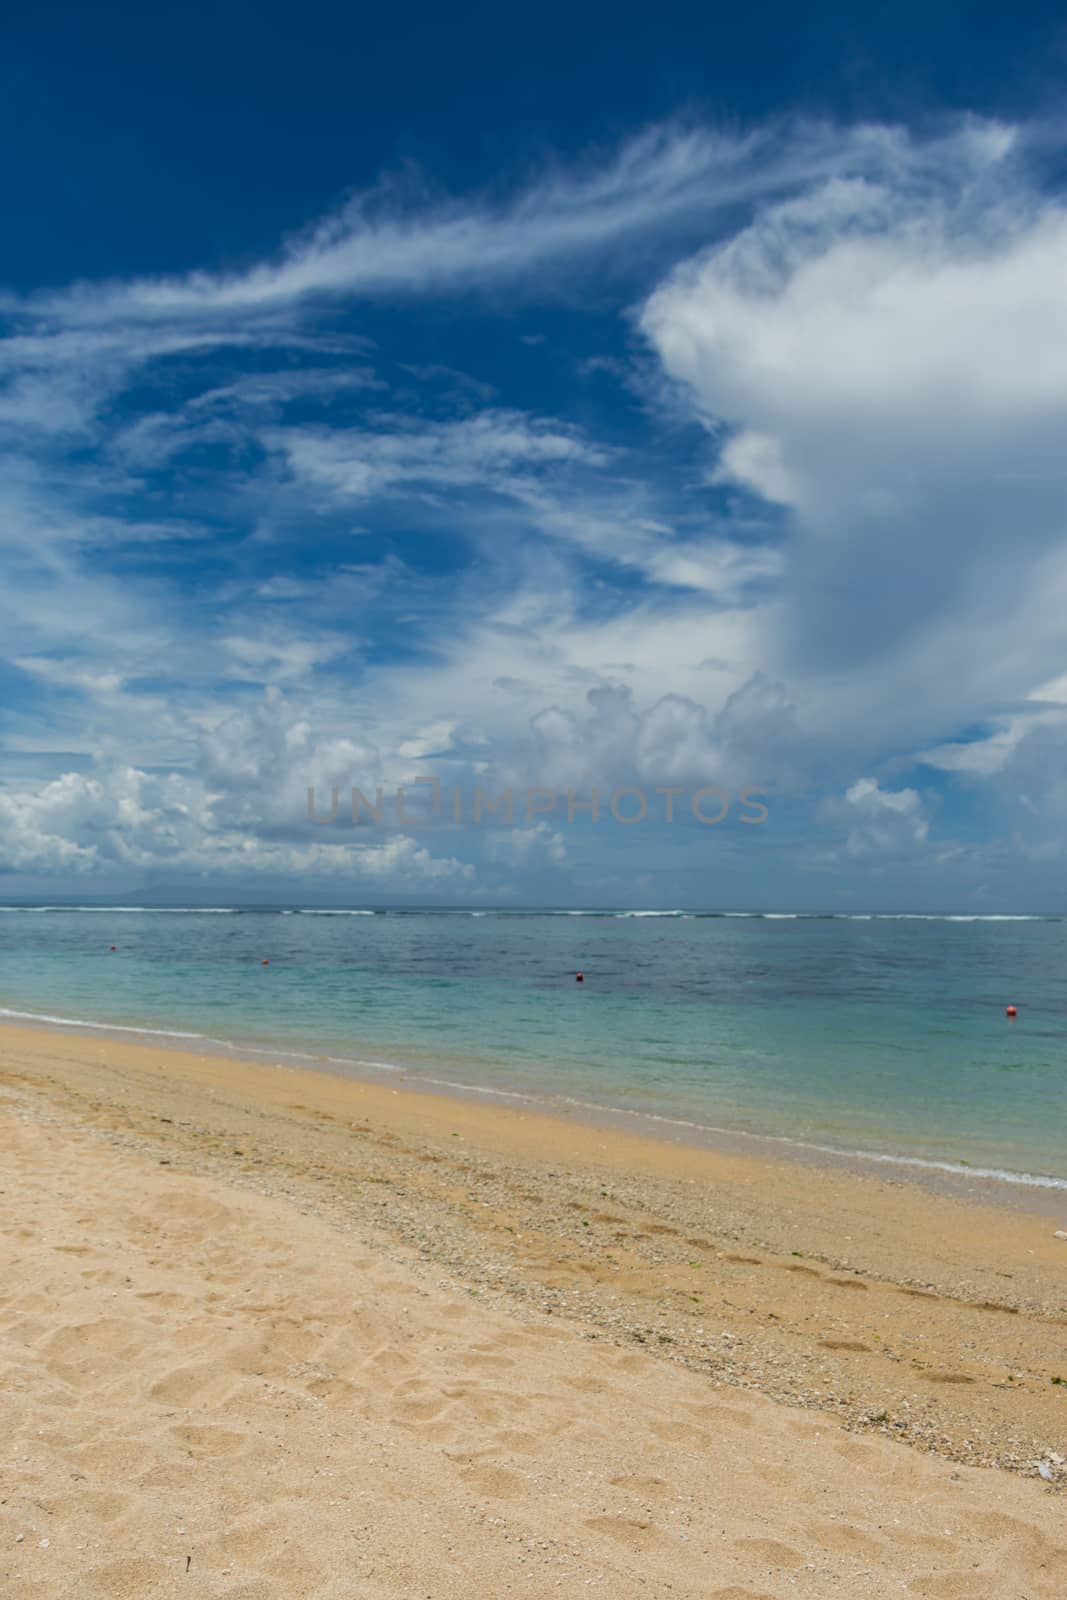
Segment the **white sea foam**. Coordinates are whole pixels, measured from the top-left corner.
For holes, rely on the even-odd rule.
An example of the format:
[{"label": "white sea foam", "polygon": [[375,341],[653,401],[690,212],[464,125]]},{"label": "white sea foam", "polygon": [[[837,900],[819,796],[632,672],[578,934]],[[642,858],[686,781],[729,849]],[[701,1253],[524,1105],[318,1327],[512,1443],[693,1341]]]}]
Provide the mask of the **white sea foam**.
[{"label": "white sea foam", "polygon": [[612,914],[617,918],[653,918],[657,917],[678,918],[692,918],[693,913],[680,910],[628,910]]},{"label": "white sea foam", "polygon": [[89,1020],[28,1012],[0,1007],[0,1017],[77,1029],[90,1029],[96,1031],[118,1032],[166,1038],[195,1039],[215,1043],[226,1043],[226,1041],[210,1040],[203,1034],[170,1029],[160,1029]]},{"label": "white sea foam", "polygon": [[237,915],[240,909],[233,907],[170,907],[114,906],[53,905],[31,906],[9,906],[0,906],[0,912],[16,914],[65,913],[92,914],[185,915]]},{"label": "white sea foam", "polygon": [[190,916],[227,915],[361,917],[422,915],[513,918],[562,917],[633,919],[661,917],[690,918],[698,917],[769,920],[890,920],[967,923],[1034,922],[1062,922],[1064,917],[1033,914],[982,913],[776,912],[736,910],[716,911],[692,909],[649,909],[539,908],[517,909],[499,907],[482,909],[425,907],[421,908],[349,908],[311,907],[301,908],[220,906],[48,905],[0,905],[0,914],[80,914]]},{"label": "white sea foam", "polygon": [[325,1059],[332,1064],[357,1067],[362,1067],[391,1072],[401,1073],[410,1070],[398,1063],[370,1059],[328,1056]]},{"label": "white sea foam", "polygon": [[965,1177],[987,1179],[1024,1186],[1067,1191],[1067,1179],[1006,1169],[974,1166],[962,1162],[824,1145],[791,1137],[711,1125],[688,1119],[629,1108],[617,1107],[565,1097],[564,1103],[601,1114],[622,1115],[642,1121],[687,1128],[697,1132],[731,1138],[739,1137],[760,1143],[774,1143],[833,1157],[938,1171]]}]

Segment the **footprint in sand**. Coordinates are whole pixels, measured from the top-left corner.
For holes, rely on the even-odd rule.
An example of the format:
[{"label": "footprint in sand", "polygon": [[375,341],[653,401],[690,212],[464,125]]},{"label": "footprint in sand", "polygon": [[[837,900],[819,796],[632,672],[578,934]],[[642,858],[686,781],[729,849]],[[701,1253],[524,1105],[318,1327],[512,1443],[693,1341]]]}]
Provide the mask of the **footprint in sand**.
[{"label": "footprint in sand", "polygon": [[247,1442],[247,1436],[220,1427],[208,1425],[177,1425],[170,1429],[171,1433],[184,1445],[194,1457],[209,1459],[231,1454],[242,1448]]},{"label": "footprint in sand", "polygon": [[[242,1563],[261,1565],[266,1553],[288,1542],[292,1532],[292,1522],[281,1523],[276,1518],[249,1525],[232,1527],[211,1542],[209,1547],[216,1559],[221,1558],[225,1564]],[[256,1588],[253,1593],[261,1592]]]},{"label": "footprint in sand", "polygon": [[960,1523],[970,1528],[981,1538],[1006,1539],[1032,1536],[1033,1530],[1029,1524],[1008,1514],[997,1512],[983,1512],[979,1513],[963,1512],[959,1516]]},{"label": "footprint in sand", "polygon": [[129,1496],[105,1491],[85,1490],[63,1495],[57,1499],[56,1510],[76,1515],[83,1514],[101,1523],[114,1521],[129,1509]]},{"label": "footprint in sand", "polygon": [[886,1548],[882,1541],[849,1524],[832,1522],[812,1523],[804,1530],[815,1547],[832,1555],[848,1557],[872,1563],[884,1559]]},{"label": "footprint in sand", "polygon": [[438,1399],[410,1399],[399,1402],[393,1409],[393,1419],[403,1427],[417,1427],[435,1420],[448,1408],[449,1402]]},{"label": "footprint in sand", "polygon": [[740,1407],[721,1403],[702,1403],[687,1407],[694,1415],[714,1425],[749,1427],[753,1424],[752,1414]]},{"label": "footprint in sand", "polygon": [[232,1394],[239,1385],[232,1374],[220,1362],[205,1362],[175,1369],[152,1385],[149,1390],[150,1397],[165,1404],[183,1408],[190,1407],[212,1407],[220,1404]]},{"label": "footprint in sand", "polygon": [[668,1492],[668,1486],[662,1478],[636,1475],[624,1475],[609,1480],[612,1487],[647,1497],[660,1497]]},{"label": "footprint in sand", "polygon": [[835,1444],[835,1450],[839,1455],[852,1462],[863,1465],[872,1465],[877,1452],[869,1445],[850,1439]]},{"label": "footprint in sand", "polygon": [[918,1552],[924,1552],[930,1556],[953,1555],[958,1554],[959,1547],[956,1540],[936,1535],[899,1529],[886,1529],[886,1536],[891,1543]]},{"label": "footprint in sand", "polygon": [[74,1455],[79,1467],[86,1468],[93,1475],[107,1476],[113,1479],[128,1480],[149,1469],[157,1463],[158,1458],[154,1449],[135,1440],[117,1439],[96,1442],[75,1451]]},{"label": "footprint in sand", "polygon": [[477,1369],[486,1368],[492,1368],[497,1370],[514,1368],[516,1364],[514,1359],[504,1355],[484,1353],[465,1354],[457,1358],[457,1364],[464,1367]]},{"label": "footprint in sand", "polygon": [[827,1429],[839,1426],[837,1419],[827,1418],[824,1422],[815,1423],[804,1420],[798,1420],[790,1419],[787,1423],[788,1430],[802,1438],[812,1439],[820,1437]]},{"label": "footprint in sand", "polygon": [[663,1547],[667,1540],[653,1527],[649,1518],[628,1518],[609,1515],[588,1519],[584,1523],[585,1527],[596,1533],[604,1534],[633,1552],[644,1552]]},{"label": "footprint in sand", "polygon": [[803,1555],[787,1545],[773,1539],[746,1538],[733,1541],[733,1547],[743,1553],[772,1568],[794,1570],[802,1566],[805,1560]]},{"label": "footprint in sand", "polygon": [[464,1469],[460,1474],[462,1481],[481,1494],[491,1498],[514,1498],[525,1493],[525,1486],[519,1477],[505,1468],[486,1464],[481,1464]]},{"label": "footprint in sand", "polygon": [[307,1384],[307,1392],[315,1398],[331,1406],[339,1406],[349,1403],[357,1392],[353,1385],[346,1379],[335,1376],[315,1379]]},{"label": "footprint in sand", "polygon": [[503,1428],[492,1434],[492,1443],[497,1449],[515,1454],[536,1454],[541,1450],[545,1441],[542,1437],[519,1429]]},{"label": "footprint in sand", "polygon": [[1052,1542],[1038,1529],[1013,1516],[995,1512],[963,1512],[958,1520],[984,1541],[990,1539],[1012,1539],[1012,1566],[1032,1581],[1036,1594],[1058,1600],[1067,1592],[1067,1544]]},{"label": "footprint in sand", "polygon": [[614,1365],[623,1372],[637,1374],[647,1373],[654,1369],[655,1364],[651,1357],[635,1354],[622,1354],[615,1359]]},{"label": "footprint in sand", "polygon": [[[932,1600],[971,1600],[980,1595],[992,1595],[998,1592],[999,1574],[971,1567],[971,1570],[941,1571],[922,1574],[911,1580],[909,1591]],[[1019,1590],[1020,1594],[1025,1594],[1026,1590]]]},{"label": "footprint in sand", "polygon": [[109,1562],[90,1569],[86,1579],[92,1591],[109,1597],[121,1595],[145,1595],[163,1580],[167,1568],[161,1562],[141,1557],[132,1557]]},{"label": "footprint in sand", "polygon": [[461,1404],[464,1412],[479,1422],[491,1425],[503,1424],[510,1417],[529,1408],[531,1401],[527,1396],[513,1395],[480,1387],[469,1387],[465,1385],[449,1385],[442,1390],[445,1396]]},{"label": "footprint in sand", "polygon": [[139,1348],[141,1340],[137,1327],[126,1320],[117,1318],[67,1326],[59,1329],[47,1344],[49,1355],[60,1360],[74,1360],[100,1355],[127,1357]]},{"label": "footprint in sand", "polygon": [[150,1302],[153,1308],[163,1311],[170,1311],[178,1309],[186,1303],[186,1297],[177,1293],[160,1290],[151,1290],[149,1291],[141,1291],[136,1294],[137,1299]]},{"label": "footprint in sand", "polygon": [[717,1589],[710,1595],[710,1600],[773,1600],[773,1597],[762,1591],[756,1591],[738,1586],[729,1586],[731,1587]]},{"label": "footprint in sand", "polygon": [[363,1365],[383,1373],[390,1372],[397,1373],[408,1370],[411,1366],[411,1359],[399,1352],[383,1347],[367,1358]]},{"label": "footprint in sand", "polygon": [[205,1223],[219,1224],[231,1219],[232,1214],[229,1208],[207,1198],[181,1190],[175,1190],[160,1196],[154,1203],[152,1209],[157,1215],[180,1224]]},{"label": "footprint in sand", "polygon": [[680,1423],[653,1423],[652,1430],[659,1438],[668,1443],[690,1444],[696,1446],[708,1445],[709,1439],[707,1433],[690,1424]]}]

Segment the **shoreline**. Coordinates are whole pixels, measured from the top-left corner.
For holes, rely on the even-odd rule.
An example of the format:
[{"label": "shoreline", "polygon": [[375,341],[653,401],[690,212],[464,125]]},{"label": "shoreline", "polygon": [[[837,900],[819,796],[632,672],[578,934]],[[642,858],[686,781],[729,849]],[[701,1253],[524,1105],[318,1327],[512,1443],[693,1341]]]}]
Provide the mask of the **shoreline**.
[{"label": "shoreline", "polygon": [[589,1337],[686,1367],[713,1382],[828,1414],[852,1432],[883,1434],[960,1463],[1003,1467],[1067,1485],[1067,1374],[1063,1355],[1067,1313],[1067,1247],[1044,1216],[872,1175],[663,1140],[520,1109],[233,1057],[181,1050],[64,1031],[6,1026],[0,1030],[0,1096],[11,1113],[163,1165],[175,1179],[202,1177],[291,1202],[367,1240],[429,1281],[521,1317],[547,1316]]},{"label": "shoreline", "polygon": [[1051,1218],[1067,1218],[1067,1177],[972,1166],[966,1162],[828,1145],[791,1135],[713,1125],[680,1117],[581,1100],[434,1077],[407,1064],[294,1050],[291,1045],[259,1044],[221,1039],[199,1033],[62,1017],[0,1008],[0,1040],[8,1029],[25,1029],[112,1040],[254,1064],[265,1061],[348,1081],[385,1085],[408,1093],[524,1109],[547,1118],[626,1133],[665,1144],[795,1163],[916,1185],[926,1191]]}]

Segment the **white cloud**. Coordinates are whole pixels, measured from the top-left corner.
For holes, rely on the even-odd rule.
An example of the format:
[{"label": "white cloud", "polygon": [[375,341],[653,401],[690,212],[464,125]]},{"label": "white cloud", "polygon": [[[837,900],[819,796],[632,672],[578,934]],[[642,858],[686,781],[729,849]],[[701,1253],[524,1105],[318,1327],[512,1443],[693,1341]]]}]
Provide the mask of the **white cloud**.
[{"label": "white cloud", "polygon": [[[611,159],[547,173],[508,198],[435,203],[422,186],[384,183],[290,241],[278,259],[229,276],[200,271],[181,277],[95,285],[35,297],[34,308],[78,326],[106,325],[118,318],[146,322],[209,317],[266,316],[309,296],[452,291],[503,279],[538,279],[547,265],[606,256],[626,240],[629,255],[700,217],[706,227],[715,214],[765,195],[781,193],[841,168],[843,154],[840,133],[830,125],[798,121],[735,136],[698,127],[658,125],[632,139]],[[905,135],[873,125],[853,131],[845,156],[847,167],[861,172],[907,164],[914,158]],[[966,132],[965,144],[1008,139],[1003,132]],[[949,156],[960,138],[944,143]]]},{"label": "white cloud", "polygon": [[[531,529],[596,559],[638,571],[657,584],[709,594],[725,605],[741,601],[754,586],[770,584],[782,574],[783,554],[754,536],[767,529],[738,526],[749,542],[726,536],[726,524],[692,517],[684,535],[657,513],[657,490],[650,484],[616,474],[622,452],[597,446],[575,429],[557,421],[493,408],[442,424],[413,418],[379,417],[369,427],[267,430],[260,436],[266,446],[283,455],[296,480],[338,502],[379,500],[390,495],[430,499],[466,491],[461,523],[465,535],[500,544],[503,532],[515,541]],[[455,516],[454,501],[446,497],[444,514]],[[511,507],[502,519],[501,501]]]},{"label": "white cloud", "polygon": [[[994,216],[974,217],[969,189],[944,180],[936,189],[855,184],[847,207],[836,182],[801,203],[788,202],[762,216],[737,238],[678,271],[648,302],[642,322],[672,374],[691,385],[705,414],[743,429],[724,451],[724,472],[815,520],[856,509],[856,494],[874,495],[873,510],[907,507],[926,477],[972,464],[988,441],[996,447],[984,473],[1055,465],[1051,420],[1063,412],[1067,390],[1067,305],[1060,289],[1067,242],[1067,213],[1035,201],[1030,211],[993,202]],[[969,175],[974,183],[996,175],[981,168]]]},{"label": "white cloud", "polygon": [[748,430],[737,433],[726,441],[721,453],[718,466],[710,478],[713,483],[740,483],[750,487],[765,500],[786,505],[796,503],[800,490],[784,463],[782,445],[779,439]]},{"label": "white cloud", "polygon": [[793,686],[811,736],[862,761],[880,748],[922,747],[1025,696],[1059,667],[1067,640],[1067,514],[1057,482],[1067,421],[1067,302],[1062,287],[1067,247],[1067,210],[1037,187],[1027,168],[1025,143],[994,125],[971,123],[946,141],[895,143],[880,172],[830,178],[761,210],[745,228],[674,271],[643,306],[639,323],[668,372],[705,423],[718,454],[711,478],[790,509],[791,519],[775,626],[767,629],[764,665]]},{"label": "white cloud", "polygon": [[965,773],[981,778],[999,775],[1010,769],[1028,743],[1037,740],[1053,744],[1067,743],[1067,674],[1061,674],[1036,689],[1011,712],[992,719],[993,731],[968,741],[949,742],[921,753],[919,759],[925,764],[943,771]]},{"label": "white cloud", "polygon": [[285,636],[274,630],[260,637],[233,635],[221,639],[221,647],[228,660],[224,670],[225,675],[259,684],[270,683],[278,684],[307,678],[314,669],[335,660],[351,651],[357,641],[350,637],[317,634],[311,637]]},{"label": "white cloud", "polygon": [[601,465],[607,458],[605,453],[582,440],[574,429],[512,411],[485,410],[469,418],[443,423],[421,423],[401,418],[384,419],[391,425],[347,430],[307,428],[265,432],[264,443],[285,455],[292,472],[339,495],[355,500],[373,497],[394,489],[477,487],[515,492],[514,474],[560,464]]},{"label": "white cloud", "polygon": [[410,760],[422,760],[448,751],[456,733],[456,725],[453,721],[443,720],[422,728],[412,737],[403,739],[397,745],[397,754],[401,757]]},{"label": "white cloud", "polygon": [[882,788],[876,779],[863,777],[853,783],[842,798],[826,802],[822,811],[823,820],[843,822],[847,828],[846,849],[851,857],[885,857],[911,854],[926,844],[929,832],[929,822],[922,797],[915,789],[907,788],[894,791]]},{"label": "white cloud", "polygon": [[518,867],[525,867],[539,860],[561,865],[565,862],[567,854],[563,834],[557,830],[553,831],[546,822],[542,822],[531,827],[514,829],[491,835],[488,841],[487,852],[491,860]]},{"label": "white cloud", "polygon": [[264,827],[265,817],[251,818],[247,804],[234,806],[194,775],[175,773],[161,776],[121,765],[87,774],[70,772],[36,790],[0,791],[0,856],[9,870],[85,875],[120,871],[181,872],[189,874],[304,874],[333,882],[372,883],[393,891],[473,880],[474,867],[453,856],[437,856],[409,835],[390,834],[372,842],[366,836],[307,840],[310,824],[305,823],[301,840],[290,818],[290,838],[272,836]]}]

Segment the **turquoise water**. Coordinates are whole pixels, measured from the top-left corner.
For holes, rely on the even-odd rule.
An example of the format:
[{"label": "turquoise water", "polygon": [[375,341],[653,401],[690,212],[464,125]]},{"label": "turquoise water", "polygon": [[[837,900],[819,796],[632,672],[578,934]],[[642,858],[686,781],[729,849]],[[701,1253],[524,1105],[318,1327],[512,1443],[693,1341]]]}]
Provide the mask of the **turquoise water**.
[{"label": "turquoise water", "polygon": [[[1055,919],[584,913],[208,911],[19,908],[0,913],[0,1015],[19,1014],[196,1036],[373,1075],[405,1071],[431,1082],[661,1118],[670,1126],[769,1134],[812,1145],[1067,1182],[1067,921]],[[1008,1002],[1020,1008],[1014,1024],[1004,1020]]]}]

